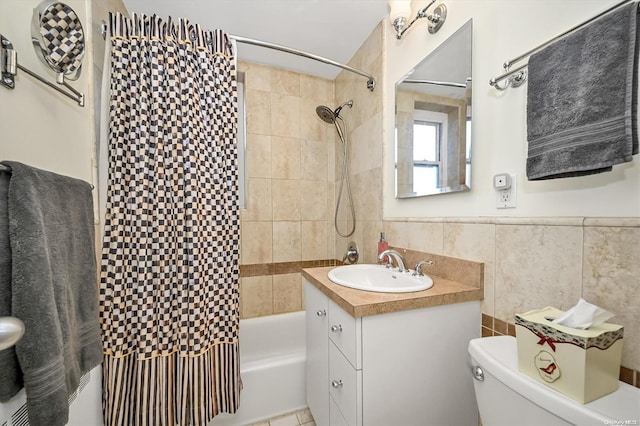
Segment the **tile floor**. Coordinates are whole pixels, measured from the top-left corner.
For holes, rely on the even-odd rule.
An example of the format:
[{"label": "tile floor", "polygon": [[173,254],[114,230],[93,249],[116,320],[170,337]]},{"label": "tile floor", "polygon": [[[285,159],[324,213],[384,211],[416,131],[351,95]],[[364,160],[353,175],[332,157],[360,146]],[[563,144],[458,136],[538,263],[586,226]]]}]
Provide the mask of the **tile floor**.
[{"label": "tile floor", "polygon": [[310,410],[308,408],[280,416],[257,423],[253,424],[249,426],[315,426],[315,423],[311,414]]}]

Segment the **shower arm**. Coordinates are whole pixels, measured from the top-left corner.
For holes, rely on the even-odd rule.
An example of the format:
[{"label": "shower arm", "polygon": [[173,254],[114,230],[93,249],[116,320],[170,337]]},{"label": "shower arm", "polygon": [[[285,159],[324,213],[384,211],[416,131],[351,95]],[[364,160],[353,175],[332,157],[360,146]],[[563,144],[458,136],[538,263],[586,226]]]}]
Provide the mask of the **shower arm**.
[{"label": "shower arm", "polygon": [[372,91],[374,90],[376,84],[374,78],[369,74],[362,71],[321,56],[273,43],[258,40],[234,35],[229,35],[230,38],[240,43],[248,44],[272,49],[314,60],[330,65],[335,66],[359,75],[367,78],[367,88]]}]

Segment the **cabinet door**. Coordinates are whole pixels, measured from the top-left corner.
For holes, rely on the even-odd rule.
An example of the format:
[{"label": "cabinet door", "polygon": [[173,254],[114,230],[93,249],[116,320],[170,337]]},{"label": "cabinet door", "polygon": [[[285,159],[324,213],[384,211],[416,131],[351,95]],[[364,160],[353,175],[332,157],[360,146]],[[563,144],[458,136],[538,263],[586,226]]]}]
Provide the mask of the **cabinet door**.
[{"label": "cabinet door", "polygon": [[305,280],[306,339],[307,361],[306,369],[307,387],[307,402],[315,421],[316,425],[322,426],[330,424],[329,413],[329,368],[328,361],[329,357],[328,322],[328,298],[315,287]]}]

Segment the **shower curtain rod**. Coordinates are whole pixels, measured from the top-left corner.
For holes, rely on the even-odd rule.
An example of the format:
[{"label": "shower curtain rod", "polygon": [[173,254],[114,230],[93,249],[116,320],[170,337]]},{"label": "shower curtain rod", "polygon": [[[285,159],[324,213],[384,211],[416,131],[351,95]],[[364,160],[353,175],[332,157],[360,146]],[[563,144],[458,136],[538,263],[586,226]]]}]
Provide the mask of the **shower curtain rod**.
[{"label": "shower curtain rod", "polygon": [[[290,53],[295,55],[314,60],[330,65],[335,66],[367,78],[367,88],[372,91],[374,90],[376,84],[374,78],[369,74],[344,64],[313,54],[281,45],[245,37],[228,34],[229,38],[235,40],[236,42],[258,46],[281,51],[286,53]],[[102,20],[101,23],[101,35],[105,40],[109,29],[108,28],[106,21]]]},{"label": "shower curtain rod", "polygon": [[[634,0],[623,0],[595,16],[573,27],[559,35],[522,54],[514,59],[508,60],[503,64],[503,68],[507,71],[503,74],[490,80],[489,84],[494,87],[500,90],[507,89],[499,87],[498,83],[510,77],[515,74],[525,72],[525,73],[515,77],[520,86],[526,78],[526,73],[524,70],[526,69],[528,64],[524,64],[513,70],[508,70],[512,65],[520,61],[541,50],[556,41],[608,13]],[[638,13],[640,13],[640,3],[638,3]]]},{"label": "shower curtain rod", "polygon": [[367,88],[372,91],[375,89],[375,80],[371,75],[359,70],[332,60],[325,58],[321,56],[273,43],[258,40],[234,35],[229,35],[229,37],[237,42],[281,51],[321,62],[338,67],[367,78]]}]

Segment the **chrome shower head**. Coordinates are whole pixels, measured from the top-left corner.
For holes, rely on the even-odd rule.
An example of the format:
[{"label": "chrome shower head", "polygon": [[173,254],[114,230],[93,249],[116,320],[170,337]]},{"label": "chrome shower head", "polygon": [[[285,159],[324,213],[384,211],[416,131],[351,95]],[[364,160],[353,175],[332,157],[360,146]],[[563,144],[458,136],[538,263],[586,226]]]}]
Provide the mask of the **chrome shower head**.
[{"label": "chrome shower head", "polygon": [[328,107],[323,105],[316,107],[316,112],[320,119],[329,124],[333,124],[334,123],[336,119],[336,114]]},{"label": "chrome shower head", "polygon": [[344,106],[348,106],[351,108],[353,105],[353,100],[349,100],[338,107],[334,110],[332,110],[328,107],[323,105],[317,107],[316,112],[320,119],[324,121],[329,124],[333,124],[338,117],[341,111]]}]

